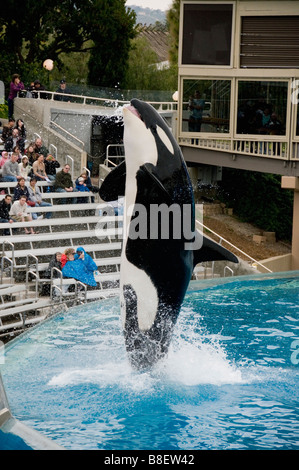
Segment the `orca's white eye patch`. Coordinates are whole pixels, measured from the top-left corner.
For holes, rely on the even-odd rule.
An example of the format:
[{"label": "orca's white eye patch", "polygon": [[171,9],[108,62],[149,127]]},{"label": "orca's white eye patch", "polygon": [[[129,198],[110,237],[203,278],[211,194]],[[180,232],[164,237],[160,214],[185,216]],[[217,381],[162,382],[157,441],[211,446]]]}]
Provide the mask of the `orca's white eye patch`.
[{"label": "orca's white eye patch", "polygon": [[163,129],[157,125],[157,132],[160,138],[164,144],[173,155],[174,153],[174,149],[172,143],[167,135]]}]

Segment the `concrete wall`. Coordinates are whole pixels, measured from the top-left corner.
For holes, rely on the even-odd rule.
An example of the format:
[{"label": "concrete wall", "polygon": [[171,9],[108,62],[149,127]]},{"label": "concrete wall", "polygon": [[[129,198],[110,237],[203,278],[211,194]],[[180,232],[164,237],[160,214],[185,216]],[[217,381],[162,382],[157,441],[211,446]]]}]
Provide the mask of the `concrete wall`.
[{"label": "concrete wall", "polygon": [[[261,264],[269,269],[273,272],[280,272],[291,271],[292,269],[292,255],[290,252],[289,254],[280,256],[273,257],[260,261]],[[263,269],[261,266],[257,265],[256,267],[259,272],[267,272],[267,270]]]},{"label": "concrete wall", "polygon": [[10,419],[12,415],[11,415],[5,391],[1,375],[0,373],[0,427],[9,419]]},{"label": "concrete wall", "polygon": [[[40,135],[46,147],[49,148],[52,143],[59,149],[58,160],[63,165],[67,154],[74,160],[74,172],[73,177],[76,178],[87,164],[87,154],[89,150],[90,143],[91,121],[93,115],[106,115],[113,114],[116,110],[93,106],[73,103],[57,102],[52,100],[48,100],[27,98],[16,98],[14,103],[14,114],[16,119],[20,118],[24,120],[27,130],[27,139],[28,143],[36,138],[36,134]],[[73,140],[57,128],[50,128],[50,123],[52,120],[83,142],[83,144]]]}]

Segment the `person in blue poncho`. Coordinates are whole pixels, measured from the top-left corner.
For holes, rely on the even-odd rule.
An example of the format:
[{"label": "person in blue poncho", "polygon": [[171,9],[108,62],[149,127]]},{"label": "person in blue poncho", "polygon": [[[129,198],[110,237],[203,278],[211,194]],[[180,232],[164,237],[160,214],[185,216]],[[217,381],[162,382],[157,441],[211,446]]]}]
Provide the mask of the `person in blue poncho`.
[{"label": "person in blue poncho", "polygon": [[91,256],[86,253],[83,247],[78,247],[73,261],[68,261],[63,268],[62,271],[63,276],[69,278],[73,278],[80,281],[85,284],[89,286],[96,287],[97,283],[94,277],[94,273],[97,269],[97,265],[93,260]]}]

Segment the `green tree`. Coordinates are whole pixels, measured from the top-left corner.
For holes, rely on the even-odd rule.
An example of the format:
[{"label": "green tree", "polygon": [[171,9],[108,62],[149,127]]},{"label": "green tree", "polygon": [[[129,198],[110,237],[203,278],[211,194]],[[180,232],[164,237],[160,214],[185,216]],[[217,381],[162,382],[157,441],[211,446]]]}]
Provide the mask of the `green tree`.
[{"label": "green tree", "polygon": [[179,30],[180,8],[180,0],[173,0],[171,8],[167,12],[166,16],[168,24],[170,36],[170,47],[169,51],[170,59],[172,65],[178,65],[178,57],[179,35]]},{"label": "green tree", "polygon": [[[125,7],[125,0],[24,0],[20,1],[12,0],[5,0],[5,8],[0,8],[0,19],[2,27],[0,33],[0,50],[2,78],[6,84],[10,82],[11,75],[16,72],[21,73],[24,81],[30,81],[34,72],[41,69],[42,64],[45,59],[50,58],[55,62],[56,67],[61,68],[62,64],[60,57],[62,53],[97,51],[98,58],[101,50],[105,60],[110,56],[114,58],[116,67],[119,61],[123,67],[127,56],[127,42],[134,36],[135,14],[131,9]],[[43,77],[40,72],[39,77]]]},{"label": "green tree", "polygon": [[[124,0],[96,0],[102,5],[100,11],[104,13],[102,19],[96,23],[92,36],[94,46],[90,53],[88,81],[90,85],[109,87],[123,87],[128,60],[130,45],[130,39],[134,38],[136,34],[134,27],[136,20],[135,12],[126,9]],[[92,24],[92,14],[89,22]]]},{"label": "green tree", "polygon": [[169,66],[170,68],[157,69],[158,58],[156,53],[152,50],[148,40],[144,37],[139,36],[131,42],[131,49],[129,54],[128,67],[125,85],[127,89],[144,90],[167,90],[174,91],[177,89],[178,73],[177,64]]},{"label": "green tree", "polygon": [[281,177],[277,175],[223,168],[223,178],[220,184],[221,191],[220,196],[229,206],[234,208],[234,212],[243,220],[254,224],[258,227],[266,231],[276,231],[278,239],[283,239],[290,240],[292,232],[293,194],[292,190],[286,190],[281,188]]}]

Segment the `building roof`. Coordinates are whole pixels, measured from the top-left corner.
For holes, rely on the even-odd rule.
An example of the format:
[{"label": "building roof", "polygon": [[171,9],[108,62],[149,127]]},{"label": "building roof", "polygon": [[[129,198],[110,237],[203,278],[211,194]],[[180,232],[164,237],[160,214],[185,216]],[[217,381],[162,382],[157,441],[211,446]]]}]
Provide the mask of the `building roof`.
[{"label": "building roof", "polygon": [[157,55],[159,63],[168,61],[169,57],[169,32],[164,28],[160,26],[148,25],[150,26],[138,24],[138,35],[147,39],[149,44],[151,48]]}]

